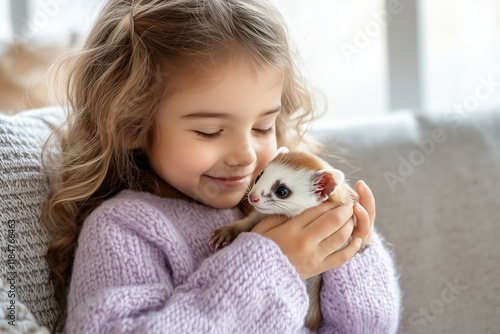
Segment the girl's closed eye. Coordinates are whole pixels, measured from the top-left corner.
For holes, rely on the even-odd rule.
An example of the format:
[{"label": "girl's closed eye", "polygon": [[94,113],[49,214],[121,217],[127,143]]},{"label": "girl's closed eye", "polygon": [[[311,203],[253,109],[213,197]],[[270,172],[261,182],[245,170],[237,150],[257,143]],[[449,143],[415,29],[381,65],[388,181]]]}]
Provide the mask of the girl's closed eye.
[{"label": "girl's closed eye", "polygon": [[[203,139],[208,140],[215,139],[219,137],[223,134],[223,130],[219,130],[214,132],[212,131],[206,131],[192,130],[195,134]],[[274,123],[271,127],[262,129],[260,128],[253,128],[252,130],[256,132],[260,135],[269,135],[274,133],[275,131]]]},{"label": "girl's closed eye", "polygon": [[260,129],[254,128],[253,130],[262,135],[266,135],[273,134],[275,132],[274,125],[272,125],[272,126],[266,129]]},{"label": "girl's closed eye", "polygon": [[219,130],[215,132],[208,132],[193,130],[194,133],[198,136],[204,139],[208,140],[217,138],[221,135],[223,130]]}]

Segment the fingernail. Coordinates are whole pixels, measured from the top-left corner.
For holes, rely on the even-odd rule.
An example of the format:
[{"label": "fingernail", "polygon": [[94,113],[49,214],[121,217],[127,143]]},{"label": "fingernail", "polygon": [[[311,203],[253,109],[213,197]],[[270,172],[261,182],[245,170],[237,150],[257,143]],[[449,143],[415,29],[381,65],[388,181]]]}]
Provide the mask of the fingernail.
[{"label": "fingernail", "polygon": [[356,240],[355,241],[357,246],[360,247],[361,247],[362,241],[362,239],[360,238],[356,238]]}]

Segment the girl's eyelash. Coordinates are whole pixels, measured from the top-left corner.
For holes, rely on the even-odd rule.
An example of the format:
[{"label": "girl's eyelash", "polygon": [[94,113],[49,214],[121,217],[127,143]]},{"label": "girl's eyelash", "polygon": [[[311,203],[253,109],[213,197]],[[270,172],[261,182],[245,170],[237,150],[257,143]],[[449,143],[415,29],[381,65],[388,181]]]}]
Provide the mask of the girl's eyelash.
[{"label": "girl's eyelash", "polygon": [[254,130],[263,135],[266,135],[274,133],[274,126],[271,127],[267,129],[254,129]]},{"label": "girl's eyelash", "polygon": [[[217,138],[218,137],[222,134],[222,131],[220,131],[213,133],[207,133],[199,131],[194,131],[196,134],[204,139],[208,140]],[[262,135],[268,135],[274,133],[274,126],[271,127],[267,129],[252,129]]]},{"label": "girl's eyelash", "polygon": [[198,131],[194,131],[196,134],[204,139],[210,140],[208,139],[214,139],[220,136],[221,135],[221,131],[220,131],[213,133],[206,133]]}]

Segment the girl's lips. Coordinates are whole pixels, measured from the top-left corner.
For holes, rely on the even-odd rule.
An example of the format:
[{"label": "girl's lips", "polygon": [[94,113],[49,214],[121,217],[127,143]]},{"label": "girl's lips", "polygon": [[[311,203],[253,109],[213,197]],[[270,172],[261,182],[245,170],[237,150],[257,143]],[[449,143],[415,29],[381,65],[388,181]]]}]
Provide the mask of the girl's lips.
[{"label": "girl's lips", "polygon": [[207,177],[216,183],[222,186],[229,187],[238,187],[245,186],[245,188],[248,184],[247,178],[251,175],[249,175],[232,177],[224,178],[219,178],[206,175],[206,177]]}]

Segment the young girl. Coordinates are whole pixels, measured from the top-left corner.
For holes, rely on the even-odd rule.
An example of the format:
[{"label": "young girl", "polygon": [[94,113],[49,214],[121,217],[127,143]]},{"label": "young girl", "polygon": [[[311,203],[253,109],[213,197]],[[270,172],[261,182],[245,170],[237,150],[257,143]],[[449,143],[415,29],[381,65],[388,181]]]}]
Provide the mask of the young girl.
[{"label": "young girl", "polygon": [[[66,329],[68,333],[297,333],[309,332],[304,323],[309,300],[302,280],[323,272],[321,333],[396,333],[399,318],[400,292],[393,262],[380,237],[373,229],[375,205],[371,190],[362,182],[358,182],[359,203],[351,207],[318,206],[287,222],[279,217],[271,217],[257,225],[253,231],[241,234],[231,245],[216,252],[207,245],[212,230],[241,218],[242,214],[238,206],[248,187],[272,158],[278,146],[305,147],[301,129],[312,112],[310,97],[295,68],[282,20],[272,6],[260,0],[110,0],[101,13],[82,51],[73,56],[68,91],[70,115],[67,122],[59,132],[62,150],[57,181],[44,209],[44,222],[54,237],[46,254],[61,310],[67,310]],[[357,237],[346,249],[336,252],[352,233]],[[356,254],[362,239],[371,245],[364,253]],[[353,227],[353,213],[357,218],[357,228]]]}]

